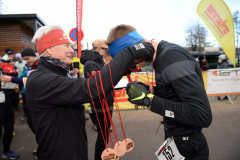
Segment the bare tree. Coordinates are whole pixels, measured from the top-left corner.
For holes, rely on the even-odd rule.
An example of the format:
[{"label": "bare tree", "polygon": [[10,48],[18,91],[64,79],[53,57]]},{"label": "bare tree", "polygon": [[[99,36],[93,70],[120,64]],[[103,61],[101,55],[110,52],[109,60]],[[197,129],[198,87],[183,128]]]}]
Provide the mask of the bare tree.
[{"label": "bare tree", "polygon": [[238,11],[233,12],[233,15],[232,15],[234,23],[235,33],[236,47],[237,48],[239,48],[240,47],[239,44],[240,28],[240,12]]},{"label": "bare tree", "polygon": [[195,22],[192,20],[190,20],[184,30],[187,35],[185,38],[186,43],[188,48],[193,51],[203,51],[204,49],[204,47],[211,46],[211,43],[207,41],[208,32],[206,28],[202,24],[197,21]]},{"label": "bare tree", "polygon": [[192,19],[190,19],[190,21],[188,23],[187,27],[184,28],[184,30],[187,35],[187,37],[185,37],[186,43],[188,48],[189,46],[190,48],[194,46],[192,45],[195,44],[194,41],[194,23]]},{"label": "bare tree", "polygon": [[7,6],[4,4],[2,0],[0,0],[0,14],[2,14],[7,10]]}]

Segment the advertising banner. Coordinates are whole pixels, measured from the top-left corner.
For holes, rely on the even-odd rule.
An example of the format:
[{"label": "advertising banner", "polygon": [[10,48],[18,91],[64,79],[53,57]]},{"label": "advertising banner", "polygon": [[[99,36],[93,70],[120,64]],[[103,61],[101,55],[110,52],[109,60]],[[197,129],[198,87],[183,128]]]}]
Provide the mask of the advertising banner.
[{"label": "advertising banner", "polygon": [[240,94],[240,70],[239,68],[237,69],[226,69],[210,70],[203,72],[203,76],[204,80],[205,88],[208,96],[214,96],[229,95],[233,95]]},{"label": "advertising banner", "polygon": [[197,12],[200,17],[204,22],[215,37],[221,46],[223,50],[232,63],[234,67],[236,62],[235,57],[235,46],[234,29],[234,25],[232,16],[230,11],[228,7],[224,1],[222,0],[202,0],[198,6],[197,11]]}]

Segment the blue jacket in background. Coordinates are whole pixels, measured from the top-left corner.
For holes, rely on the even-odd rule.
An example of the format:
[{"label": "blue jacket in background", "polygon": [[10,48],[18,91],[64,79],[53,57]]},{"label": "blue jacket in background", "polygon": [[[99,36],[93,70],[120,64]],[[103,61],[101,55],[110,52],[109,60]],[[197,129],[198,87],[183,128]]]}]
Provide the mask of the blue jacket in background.
[{"label": "blue jacket in background", "polygon": [[25,89],[24,85],[23,80],[24,77],[28,77],[28,73],[38,69],[38,59],[34,64],[33,66],[28,66],[27,70],[24,66],[24,68],[23,71],[19,79],[19,77],[13,77],[12,80],[13,83],[16,83],[23,86],[21,92],[21,93],[25,94]]}]

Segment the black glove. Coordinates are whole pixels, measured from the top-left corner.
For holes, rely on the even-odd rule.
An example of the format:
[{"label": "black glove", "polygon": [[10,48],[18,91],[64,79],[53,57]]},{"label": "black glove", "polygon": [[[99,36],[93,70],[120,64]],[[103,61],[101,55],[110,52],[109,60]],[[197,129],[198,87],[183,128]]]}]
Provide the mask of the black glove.
[{"label": "black glove", "polygon": [[[135,82],[131,83],[129,83],[126,88],[126,91],[128,95],[129,96],[128,101],[134,104],[147,106],[144,102],[146,98],[150,100],[154,95],[149,93],[148,92],[146,88],[142,85],[140,85]],[[147,105],[149,106],[150,104]]]},{"label": "black glove", "polygon": [[147,89],[145,90],[149,91],[149,85],[147,85],[139,81],[136,81],[136,84],[141,85],[142,85]]},{"label": "black glove", "polygon": [[135,60],[136,59],[143,57],[146,57],[147,59],[147,61],[152,61],[155,50],[152,44],[148,42],[141,42],[139,43],[138,43],[132,46],[130,46],[127,48],[132,54]]}]

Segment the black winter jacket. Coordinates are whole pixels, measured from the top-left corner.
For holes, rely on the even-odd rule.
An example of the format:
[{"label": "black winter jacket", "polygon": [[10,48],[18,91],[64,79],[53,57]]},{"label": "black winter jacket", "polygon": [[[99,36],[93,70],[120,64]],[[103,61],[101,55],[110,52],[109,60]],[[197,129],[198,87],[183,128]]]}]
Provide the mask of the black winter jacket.
[{"label": "black winter jacket", "polygon": [[211,124],[212,120],[212,115],[210,105],[204,87],[203,80],[201,72],[201,68],[199,67],[198,63],[188,51],[179,46],[175,44],[169,43],[165,41],[161,41],[158,46],[157,51],[156,58],[153,64],[155,71],[155,75],[156,87],[154,90],[154,96],[151,107],[151,111],[159,114],[164,117],[164,124],[168,131],[169,132],[176,135],[186,136],[195,134],[200,132],[201,136],[197,140],[181,141],[175,140],[178,149],[183,151],[190,152],[194,152],[199,150],[206,146],[207,142],[204,136],[201,132],[203,127],[207,127]]},{"label": "black winter jacket", "polygon": [[[105,63],[103,60],[101,55],[97,52],[93,52],[90,50],[84,50],[84,54],[81,55],[81,62],[84,66],[84,76],[85,78],[89,78],[90,75],[91,77],[91,72],[100,70],[104,67]],[[113,100],[112,92],[106,94],[106,98],[108,103],[108,106],[112,106],[113,104],[114,98]],[[99,100],[93,102],[95,102],[95,107],[99,109],[101,109],[101,105]],[[93,108],[92,104],[91,105]]]},{"label": "black winter jacket", "polygon": [[[71,78],[67,76],[67,71],[48,62],[44,58],[40,58],[38,70],[31,73],[27,80],[26,89],[26,99],[27,103],[36,133],[36,140],[39,145],[37,155],[39,160],[88,160],[88,153],[87,138],[85,128],[85,120],[84,113],[79,104],[90,103],[91,99],[88,87],[88,80],[92,95],[93,100],[98,100],[98,96],[96,88],[95,77],[90,78],[89,80],[84,78]],[[129,50],[122,50],[110,63],[113,82],[115,86],[126,72],[133,62],[133,57]],[[101,69],[101,76],[105,93],[109,93],[113,89],[110,78],[109,67],[106,66]],[[101,99],[103,95],[100,85],[99,86]],[[98,82],[99,80],[99,74],[96,75]]]}]

